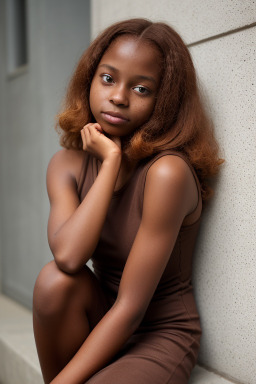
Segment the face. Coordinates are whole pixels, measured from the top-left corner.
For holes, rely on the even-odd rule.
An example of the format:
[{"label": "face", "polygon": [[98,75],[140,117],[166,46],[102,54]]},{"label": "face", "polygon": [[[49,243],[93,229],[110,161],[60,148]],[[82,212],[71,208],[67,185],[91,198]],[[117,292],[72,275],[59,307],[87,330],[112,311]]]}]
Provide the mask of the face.
[{"label": "face", "polygon": [[105,52],[97,68],[91,84],[90,95],[90,108],[95,119],[106,133],[110,135],[123,137],[130,134],[149,120],[154,108],[161,77],[161,56],[157,48],[147,42],[140,41],[134,37],[130,36],[123,36],[116,39]]}]

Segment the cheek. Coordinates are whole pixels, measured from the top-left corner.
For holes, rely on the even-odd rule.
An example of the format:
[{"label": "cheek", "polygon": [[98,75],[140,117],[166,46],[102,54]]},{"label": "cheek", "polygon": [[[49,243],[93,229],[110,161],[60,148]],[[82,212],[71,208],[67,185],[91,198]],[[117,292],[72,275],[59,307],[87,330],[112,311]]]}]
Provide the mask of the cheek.
[{"label": "cheek", "polygon": [[144,121],[149,119],[154,109],[155,104],[155,100],[151,100],[153,101],[147,103],[143,103],[140,105],[138,105],[138,110],[139,116],[140,116],[143,121],[144,119]]}]

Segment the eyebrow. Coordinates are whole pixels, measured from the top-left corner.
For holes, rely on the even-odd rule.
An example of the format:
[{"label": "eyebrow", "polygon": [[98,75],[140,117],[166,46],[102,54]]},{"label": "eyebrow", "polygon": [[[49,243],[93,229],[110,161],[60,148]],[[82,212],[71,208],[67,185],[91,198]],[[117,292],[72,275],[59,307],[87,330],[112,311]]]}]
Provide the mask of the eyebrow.
[{"label": "eyebrow", "polygon": [[[154,77],[142,75],[137,75],[135,76],[139,81],[139,79],[143,80],[147,80],[152,82],[156,84],[157,84],[157,83]],[[105,67],[112,71],[117,73],[119,72],[118,69],[108,64],[102,64],[98,66],[101,67]]]}]

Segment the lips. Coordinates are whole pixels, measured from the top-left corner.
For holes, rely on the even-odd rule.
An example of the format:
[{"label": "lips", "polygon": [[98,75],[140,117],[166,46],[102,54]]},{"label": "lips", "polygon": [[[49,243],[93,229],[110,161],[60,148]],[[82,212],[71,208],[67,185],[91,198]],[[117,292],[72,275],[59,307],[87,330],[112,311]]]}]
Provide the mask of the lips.
[{"label": "lips", "polygon": [[103,117],[103,119],[107,122],[111,123],[112,124],[121,124],[125,123],[129,121],[130,120],[118,112],[106,111],[101,113]]}]

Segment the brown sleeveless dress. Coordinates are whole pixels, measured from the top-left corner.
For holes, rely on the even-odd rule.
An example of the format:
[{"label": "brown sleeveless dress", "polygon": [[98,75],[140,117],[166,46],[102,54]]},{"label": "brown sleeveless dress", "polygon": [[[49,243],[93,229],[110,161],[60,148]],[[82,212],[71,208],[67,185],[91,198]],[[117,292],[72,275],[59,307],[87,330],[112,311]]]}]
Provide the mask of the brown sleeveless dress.
[{"label": "brown sleeveless dress", "polygon": [[[106,295],[110,306],[114,303],[117,296],[121,275],[140,224],[142,215],[144,189],[147,173],[151,165],[162,156],[173,155],[183,158],[189,166],[195,178],[198,188],[198,204],[194,212],[186,217],[181,227],[173,250],[168,263],[140,326],[132,336],[124,347],[112,362],[93,376],[87,383],[98,384],[187,384],[192,370],[196,362],[201,332],[199,318],[194,300],[191,282],[192,260],[193,251],[199,226],[202,206],[200,190],[200,185],[194,170],[186,158],[180,153],[173,151],[164,151],[149,160],[141,162],[128,182],[119,190],[113,193],[113,196],[102,232],[100,240],[92,258],[94,271]],[[98,160],[85,153],[85,155],[78,190],[81,202],[97,177],[98,169]]]}]

